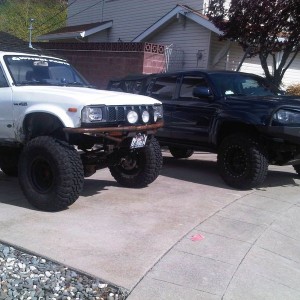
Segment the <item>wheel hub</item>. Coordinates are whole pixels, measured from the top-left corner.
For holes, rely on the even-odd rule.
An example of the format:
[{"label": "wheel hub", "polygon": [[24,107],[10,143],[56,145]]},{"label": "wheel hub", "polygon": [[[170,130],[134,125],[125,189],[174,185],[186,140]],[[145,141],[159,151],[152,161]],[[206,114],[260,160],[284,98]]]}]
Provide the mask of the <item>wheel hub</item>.
[{"label": "wheel hub", "polygon": [[227,168],[233,175],[238,177],[243,175],[245,172],[247,168],[247,158],[246,154],[243,150],[243,149],[237,146],[231,148],[230,149],[227,153],[227,160],[226,166]]},{"label": "wheel hub", "polygon": [[131,156],[126,156],[126,157],[121,159],[121,165],[123,168],[124,169],[128,171],[135,169],[137,166],[137,160],[135,159]]},{"label": "wheel hub", "polygon": [[46,193],[50,190],[53,185],[54,181],[54,174],[52,169],[50,165],[47,160],[41,158],[37,158],[32,164],[31,171],[31,176],[33,184],[36,190],[41,193]]}]

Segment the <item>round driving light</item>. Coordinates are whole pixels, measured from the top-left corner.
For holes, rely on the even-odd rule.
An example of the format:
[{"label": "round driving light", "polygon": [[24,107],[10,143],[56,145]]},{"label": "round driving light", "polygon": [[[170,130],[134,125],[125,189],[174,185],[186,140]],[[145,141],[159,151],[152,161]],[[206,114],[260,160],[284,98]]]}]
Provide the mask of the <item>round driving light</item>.
[{"label": "round driving light", "polygon": [[150,118],[149,112],[145,110],[146,111],[143,111],[142,115],[142,119],[144,123],[148,123]]},{"label": "round driving light", "polygon": [[130,124],[134,124],[136,123],[138,119],[138,115],[137,112],[131,110],[131,112],[130,110],[127,114],[127,119]]}]

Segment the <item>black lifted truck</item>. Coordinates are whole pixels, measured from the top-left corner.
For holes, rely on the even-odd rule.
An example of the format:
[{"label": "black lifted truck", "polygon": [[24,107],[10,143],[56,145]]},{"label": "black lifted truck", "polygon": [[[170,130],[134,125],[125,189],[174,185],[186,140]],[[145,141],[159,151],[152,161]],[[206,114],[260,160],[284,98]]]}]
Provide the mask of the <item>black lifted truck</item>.
[{"label": "black lifted truck", "polygon": [[220,175],[227,184],[237,189],[247,189],[262,185],[267,175],[268,165],[293,165],[296,172],[300,175],[300,97],[288,96],[261,77],[252,74],[227,71],[190,71],[161,74],[154,74],[147,76],[131,76],[118,80],[112,80],[109,84],[108,89],[148,95],[163,102],[165,127],[157,132],[157,138],[162,146],[168,146],[171,153],[175,158],[187,158],[191,156],[194,150],[207,151],[217,153],[217,161]]}]

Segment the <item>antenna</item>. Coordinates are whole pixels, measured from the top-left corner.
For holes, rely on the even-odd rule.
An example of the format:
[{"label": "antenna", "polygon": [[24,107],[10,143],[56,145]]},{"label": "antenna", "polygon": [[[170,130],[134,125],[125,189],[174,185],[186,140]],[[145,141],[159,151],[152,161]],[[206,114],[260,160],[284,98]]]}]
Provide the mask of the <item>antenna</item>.
[{"label": "antenna", "polygon": [[32,43],[32,37],[33,23],[35,20],[32,18],[30,18],[30,25],[28,29],[29,29],[29,48],[33,48]]}]

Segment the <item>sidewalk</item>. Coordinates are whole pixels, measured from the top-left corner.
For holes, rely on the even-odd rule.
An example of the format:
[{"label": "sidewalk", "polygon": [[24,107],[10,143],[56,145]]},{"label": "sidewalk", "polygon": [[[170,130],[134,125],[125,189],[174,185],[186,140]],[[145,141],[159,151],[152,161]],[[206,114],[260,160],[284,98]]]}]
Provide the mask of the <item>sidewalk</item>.
[{"label": "sidewalk", "polygon": [[102,170],[92,177],[86,179],[84,191],[78,201],[67,210],[57,213],[38,212],[28,205],[17,185],[17,180],[6,177],[0,173],[0,240],[18,246],[89,274],[132,292],[127,299],[189,299],[300,299],[300,212],[299,181],[291,167],[271,168],[266,184],[260,190],[240,191],[229,189],[218,176],[214,157],[210,154],[202,155],[198,154],[187,160],[177,161],[166,156],[164,168],[160,177],[146,189],[123,189],[114,181],[107,170]]},{"label": "sidewalk", "polygon": [[[265,300],[300,299],[300,206],[299,187],[291,186],[268,188],[254,192],[239,199],[230,204],[197,226],[175,245],[147,274],[133,290],[127,300],[152,299],[200,299],[215,300],[220,299],[251,300],[258,299]],[[193,241],[193,237],[204,237],[204,239]]]}]

